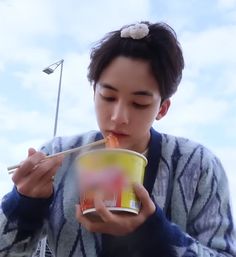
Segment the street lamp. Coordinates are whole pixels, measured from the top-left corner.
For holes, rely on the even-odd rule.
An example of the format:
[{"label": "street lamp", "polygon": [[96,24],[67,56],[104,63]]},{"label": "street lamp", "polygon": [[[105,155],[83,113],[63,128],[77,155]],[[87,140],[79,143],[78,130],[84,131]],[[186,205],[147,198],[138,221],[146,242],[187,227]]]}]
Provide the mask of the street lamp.
[{"label": "street lamp", "polygon": [[62,58],[61,60],[52,64],[44,69],[43,68],[43,72],[49,75],[53,73],[58,67],[59,66],[61,65],[60,76],[58,90],[57,102],[56,107],[55,121],[54,126],[54,130],[53,137],[57,136],[56,135],[57,129],[58,115],[60,99],[61,86],[62,76],[63,68],[63,64],[64,60]]}]

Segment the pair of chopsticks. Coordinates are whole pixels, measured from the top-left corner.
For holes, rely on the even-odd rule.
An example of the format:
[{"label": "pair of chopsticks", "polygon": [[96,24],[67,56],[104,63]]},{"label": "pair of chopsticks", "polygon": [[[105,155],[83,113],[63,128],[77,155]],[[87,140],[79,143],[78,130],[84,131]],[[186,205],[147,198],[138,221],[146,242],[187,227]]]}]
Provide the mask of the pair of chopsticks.
[{"label": "pair of chopsticks", "polygon": [[[62,155],[66,156],[67,155],[81,150],[88,147],[92,147],[98,145],[106,143],[107,140],[105,139],[100,139],[102,140],[95,141],[95,142],[80,146],[80,147],[70,149],[65,151],[59,152],[55,154],[46,156],[45,159],[47,159],[52,158],[57,156]],[[20,164],[16,164],[18,165],[9,166],[7,169],[9,174],[12,174],[13,173],[15,169],[19,168],[22,165]]]}]

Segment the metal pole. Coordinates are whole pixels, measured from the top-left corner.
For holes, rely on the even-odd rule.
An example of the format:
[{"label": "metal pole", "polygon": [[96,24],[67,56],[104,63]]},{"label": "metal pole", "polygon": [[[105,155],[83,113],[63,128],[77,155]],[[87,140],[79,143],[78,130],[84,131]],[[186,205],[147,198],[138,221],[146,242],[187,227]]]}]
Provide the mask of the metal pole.
[{"label": "metal pole", "polygon": [[41,241],[39,257],[45,257],[46,249],[46,241],[47,241],[46,237],[41,240]]},{"label": "metal pole", "polygon": [[61,65],[60,76],[58,90],[57,102],[56,107],[56,113],[55,117],[54,130],[53,137],[57,136],[56,135],[57,129],[58,116],[59,108],[60,98],[61,86],[62,76],[63,68],[63,64],[64,60],[62,58],[61,63]]}]

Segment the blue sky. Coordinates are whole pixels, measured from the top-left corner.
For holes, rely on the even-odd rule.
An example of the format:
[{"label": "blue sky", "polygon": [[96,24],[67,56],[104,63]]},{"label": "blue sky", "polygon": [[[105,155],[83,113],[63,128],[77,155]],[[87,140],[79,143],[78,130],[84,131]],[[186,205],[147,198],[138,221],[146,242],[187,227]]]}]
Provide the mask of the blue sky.
[{"label": "blue sky", "polygon": [[[228,175],[232,199],[236,199],[236,176],[235,169],[236,147],[236,121],[235,117],[236,101],[236,53],[235,49],[236,41],[236,0],[212,0],[204,1],[190,0],[186,1],[182,0],[151,1],[145,0],[95,1],[57,0],[0,0],[0,15],[1,19],[0,28],[1,39],[0,48],[0,127],[0,198],[12,188],[11,177],[7,174],[6,167],[17,163],[25,158],[29,146],[37,148],[52,137],[53,131],[59,74],[59,69],[49,76],[42,72],[43,68],[63,58],[64,66],[58,125],[58,135],[70,135],[97,128],[93,106],[92,91],[87,79],[87,68],[89,61],[89,52],[94,42],[98,40],[106,33],[128,23],[146,20],[153,22],[160,21],[166,22],[175,29],[183,49],[186,64],[183,79],[178,91],[172,100],[172,105],[168,115],[161,121],[153,126],[161,131],[179,136],[187,137],[206,146],[220,158]],[[236,214],[236,200],[233,204],[235,218]]]}]

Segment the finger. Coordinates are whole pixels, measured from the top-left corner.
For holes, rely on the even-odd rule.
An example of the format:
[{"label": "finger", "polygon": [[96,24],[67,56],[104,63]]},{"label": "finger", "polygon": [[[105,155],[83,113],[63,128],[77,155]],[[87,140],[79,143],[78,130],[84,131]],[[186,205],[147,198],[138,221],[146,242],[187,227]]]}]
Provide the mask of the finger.
[{"label": "finger", "polygon": [[42,161],[46,157],[44,153],[38,151],[33,153],[33,151],[30,151],[30,155],[31,154],[25,161],[23,161],[19,168],[20,172],[21,170],[22,175],[27,175],[27,173],[31,172],[36,164],[37,164]]},{"label": "finger", "polygon": [[80,205],[76,205],[76,218],[87,230],[91,232],[108,233],[109,231],[110,224],[107,224],[103,222],[100,220],[93,220],[89,218],[85,215],[83,215],[81,209]]},{"label": "finger", "polygon": [[137,197],[140,201],[142,206],[141,208],[141,212],[144,214],[149,216],[150,215],[155,212],[155,205],[151,199],[148,192],[144,187],[143,185],[136,183],[135,182],[133,189],[134,187],[134,191]]},{"label": "finger", "polygon": [[43,182],[45,183],[41,185],[40,183],[36,186],[38,187],[34,187],[33,191],[30,192],[28,196],[30,197],[37,198],[49,198],[53,193],[53,185],[51,181],[47,183]]},{"label": "finger", "polygon": [[50,197],[53,192],[53,183],[52,176],[54,176],[59,166],[55,166],[55,167],[48,171],[44,176],[40,178],[36,177],[37,173],[38,173],[37,170],[29,175],[25,177],[18,183],[17,188],[18,192],[25,196],[42,198],[46,198]]},{"label": "finger", "polygon": [[32,155],[28,157],[25,161],[22,162],[20,166],[14,173],[12,177],[12,179],[15,184],[21,179],[26,176],[33,171],[33,169],[35,166],[37,164],[42,160],[46,157],[45,156],[43,153],[39,152],[35,152],[34,154],[32,150],[30,153],[30,154],[32,153]]},{"label": "finger", "polygon": [[40,176],[40,183],[42,180],[42,183],[53,183],[54,179],[55,176],[57,172],[61,165],[61,163],[57,163],[55,166],[46,172],[45,173],[41,178]]},{"label": "finger", "polygon": [[95,196],[94,200],[94,204],[97,214],[99,215],[102,220],[102,221],[107,222],[111,221],[113,217],[113,215],[106,207],[102,199],[102,195],[99,193],[98,192]]},{"label": "finger", "polygon": [[62,162],[62,158],[60,157],[56,157],[54,158],[48,159],[42,162],[38,168],[35,172],[35,177],[33,177],[37,180],[45,177],[51,179],[52,175],[53,177],[60,166],[61,166]]},{"label": "finger", "polygon": [[39,163],[35,166],[33,171],[26,176],[22,177],[16,183],[17,189],[21,194],[29,196],[34,196],[43,192],[43,188],[46,184],[50,184],[50,189],[52,189],[53,183],[52,178],[56,173],[56,172],[61,164],[61,157],[59,158],[55,158],[54,160],[50,159],[47,160]]},{"label": "finger", "polygon": [[52,184],[52,176],[54,176],[61,165],[61,157],[56,157],[58,158],[53,158],[45,160],[35,166],[34,171],[30,173],[26,178],[25,176],[25,183],[30,183],[28,184],[36,185],[40,183],[42,185],[46,183],[51,182]]},{"label": "finger", "polygon": [[28,157],[29,157],[35,153],[36,153],[36,150],[33,148],[29,148],[28,151]]},{"label": "finger", "polygon": [[93,221],[89,220],[89,218],[85,215],[82,213],[81,206],[78,204],[76,204],[76,218],[82,225],[83,223],[83,226],[87,228],[91,227],[91,225]]}]

